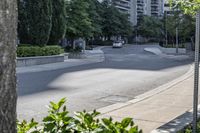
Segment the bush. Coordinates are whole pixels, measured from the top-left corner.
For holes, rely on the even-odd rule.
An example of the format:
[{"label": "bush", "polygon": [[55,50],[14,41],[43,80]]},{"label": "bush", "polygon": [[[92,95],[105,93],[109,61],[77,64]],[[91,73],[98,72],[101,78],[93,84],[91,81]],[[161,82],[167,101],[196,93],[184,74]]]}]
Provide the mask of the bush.
[{"label": "bush", "polygon": [[91,113],[87,113],[86,111],[80,112],[75,113],[74,117],[69,116],[69,112],[66,110],[66,106],[64,106],[66,100],[67,99],[63,98],[58,103],[50,102],[49,110],[49,114],[43,120],[41,124],[40,124],[32,119],[31,122],[26,122],[25,120],[21,122],[18,121],[17,124],[18,133],[30,133],[28,132],[35,133],[142,133],[134,123],[132,119],[133,118],[126,118],[124,119],[120,122],[113,122],[112,118],[104,118],[100,120],[96,117],[101,113],[94,111]]},{"label": "bush", "polygon": [[112,46],[113,42],[112,40],[105,40],[107,41],[99,40],[93,40],[95,41],[91,41],[90,40],[89,45],[93,45],[106,46]]},{"label": "bush", "polygon": [[82,51],[82,48],[80,46],[76,46],[74,50],[71,46],[66,46],[65,48],[65,52],[74,53],[78,53]]},{"label": "bush", "polygon": [[[160,45],[161,47],[170,48],[176,48],[176,44],[171,44],[165,45],[164,43],[162,47],[162,45]],[[186,45],[184,44],[179,44],[179,46],[178,44],[179,48],[186,48]]]},{"label": "bush", "polygon": [[60,46],[47,46],[43,47],[35,46],[31,46],[21,45],[23,46],[19,46],[17,49],[17,56],[20,57],[25,57],[40,56],[45,56],[58,55],[65,52],[64,51]]}]

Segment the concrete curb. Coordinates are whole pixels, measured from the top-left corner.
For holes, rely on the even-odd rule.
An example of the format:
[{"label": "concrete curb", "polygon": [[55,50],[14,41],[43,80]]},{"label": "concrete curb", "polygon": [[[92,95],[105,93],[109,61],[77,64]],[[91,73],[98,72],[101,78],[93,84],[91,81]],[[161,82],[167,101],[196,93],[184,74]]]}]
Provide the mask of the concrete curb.
[{"label": "concrete curb", "polygon": [[160,49],[156,47],[154,48],[148,47],[150,48],[144,48],[144,51],[149,52],[156,55],[164,55]]},{"label": "concrete curb", "polygon": [[54,63],[64,62],[65,55],[63,54],[59,55],[45,56],[27,57],[18,57],[17,60],[17,67],[24,67],[28,66],[41,65],[47,64]]},{"label": "concrete curb", "polygon": [[185,55],[172,55],[163,53],[161,49],[157,47],[148,47],[143,49],[145,50],[143,51],[149,52],[153,54],[157,55],[161,57],[166,58],[178,60],[185,60],[190,58],[190,56],[183,54]]},{"label": "concrete curb", "polygon": [[102,116],[103,115],[110,112],[114,111],[118,109],[120,109],[133,104],[137,103],[146,99],[162,92],[167,90],[171,87],[183,81],[184,80],[185,80],[191,76],[192,76],[193,69],[193,65],[191,64],[190,68],[187,73],[186,73],[182,76],[172,81],[161,86],[156,88],[156,89],[150,91],[135,97],[133,100],[128,101],[124,103],[118,103],[108,106],[98,109],[97,110],[99,113],[100,111]]},{"label": "concrete curb", "polygon": [[97,55],[94,54],[93,56],[95,57],[89,57],[85,59],[69,59],[65,60],[65,62],[58,63],[54,63],[41,65],[30,66],[22,67],[17,67],[17,74],[32,72],[50,71],[53,70],[61,69],[77,66],[89,64],[98,63],[103,62],[105,59],[104,53],[101,49],[105,48],[103,47],[97,47],[96,51],[97,50],[98,50],[98,54],[102,54],[100,55],[95,54]]},{"label": "concrete curb", "polygon": [[[176,133],[183,130],[186,126],[192,123],[193,119],[193,111],[192,109],[188,111],[180,116],[179,116],[173,120],[156,129],[150,132],[153,133]],[[200,118],[200,103],[198,106],[198,118]]]}]

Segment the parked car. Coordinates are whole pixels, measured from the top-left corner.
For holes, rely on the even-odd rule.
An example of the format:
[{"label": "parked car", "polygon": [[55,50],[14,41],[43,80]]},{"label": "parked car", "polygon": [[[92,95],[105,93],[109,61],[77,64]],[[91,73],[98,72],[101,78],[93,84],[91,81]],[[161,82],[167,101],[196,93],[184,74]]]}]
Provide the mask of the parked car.
[{"label": "parked car", "polygon": [[113,48],[121,48],[123,44],[121,41],[114,41],[113,44]]},{"label": "parked car", "polygon": [[125,42],[124,40],[120,40],[120,41],[124,46]]}]

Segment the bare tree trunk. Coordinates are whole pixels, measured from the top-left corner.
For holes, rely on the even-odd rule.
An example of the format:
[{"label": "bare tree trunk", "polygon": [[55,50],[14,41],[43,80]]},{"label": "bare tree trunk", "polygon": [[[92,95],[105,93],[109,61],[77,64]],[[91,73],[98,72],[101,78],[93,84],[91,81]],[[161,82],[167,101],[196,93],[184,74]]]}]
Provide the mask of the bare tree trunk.
[{"label": "bare tree trunk", "polygon": [[17,4],[16,0],[0,0],[0,133],[15,133],[17,132],[16,125],[16,102],[17,98],[16,89],[16,74],[15,69],[16,65],[15,61],[16,57],[16,53],[17,33]]}]

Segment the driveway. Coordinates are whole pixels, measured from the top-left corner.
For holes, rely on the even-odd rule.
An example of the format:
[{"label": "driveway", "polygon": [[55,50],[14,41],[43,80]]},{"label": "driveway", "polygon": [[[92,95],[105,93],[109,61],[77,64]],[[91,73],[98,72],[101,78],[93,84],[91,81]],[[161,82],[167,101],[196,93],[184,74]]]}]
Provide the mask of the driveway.
[{"label": "driveway", "polygon": [[101,63],[98,63],[76,66],[69,68],[50,71],[26,73],[17,74],[18,80],[18,105],[17,110],[19,119],[29,119],[33,117],[41,121],[41,116],[46,115],[47,110],[46,106],[51,100],[56,101],[63,97],[67,97],[67,105],[69,112],[80,111],[84,109],[88,111],[120,102],[125,102],[132,99],[136,96],[153,89],[174,79],[186,73],[190,67],[191,59],[183,60],[169,59],[152,54],[144,51],[144,48],[150,46],[142,45],[127,45],[120,49],[114,49],[110,47],[103,48],[105,55],[105,61]]}]

